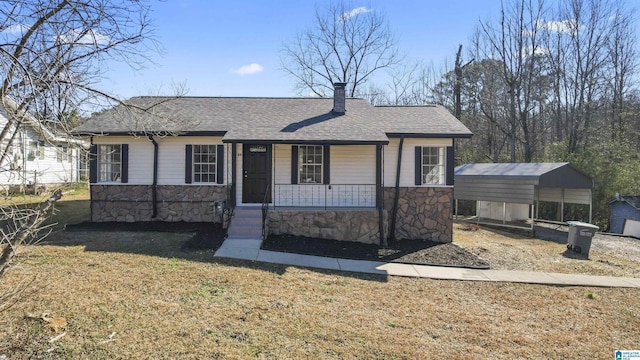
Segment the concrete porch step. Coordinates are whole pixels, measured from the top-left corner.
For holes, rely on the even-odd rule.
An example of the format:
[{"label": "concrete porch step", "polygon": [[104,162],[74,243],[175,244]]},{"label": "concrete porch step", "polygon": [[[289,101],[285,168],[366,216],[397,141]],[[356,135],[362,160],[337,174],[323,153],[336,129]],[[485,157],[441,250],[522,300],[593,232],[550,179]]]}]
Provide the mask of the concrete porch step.
[{"label": "concrete porch step", "polygon": [[261,239],[252,238],[238,237],[228,237],[223,244],[224,247],[236,247],[251,248],[260,249],[262,241]]},{"label": "concrete porch step", "polygon": [[234,214],[228,232],[228,237],[248,237],[261,238],[262,234],[262,211],[260,207],[235,207]]},{"label": "concrete porch step", "polygon": [[262,226],[262,219],[261,215],[259,216],[250,216],[252,217],[243,216],[237,217],[239,216],[234,216],[232,221],[232,225],[246,226],[249,227],[251,226],[260,227]]},{"label": "concrete porch step", "polygon": [[261,207],[236,207],[234,210],[235,215],[246,216],[262,216],[262,211]]},{"label": "concrete porch step", "polygon": [[262,237],[262,226],[247,226],[234,224],[232,223],[228,230],[228,237],[234,236],[238,236],[249,237],[247,236]]}]

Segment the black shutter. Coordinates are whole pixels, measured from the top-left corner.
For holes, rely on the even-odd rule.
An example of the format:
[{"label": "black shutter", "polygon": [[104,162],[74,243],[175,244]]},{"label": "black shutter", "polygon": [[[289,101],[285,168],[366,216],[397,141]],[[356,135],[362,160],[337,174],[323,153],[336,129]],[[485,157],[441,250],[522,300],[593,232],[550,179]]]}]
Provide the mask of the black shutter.
[{"label": "black shutter", "polygon": [[416,146],[415,149],[415,185],[418,186],[422,185],[422,147],[420,146]]},{"label": "black shutter", "polygon": [[216,162],[217,168],[216,170],[217,184],[224,184],[224,146],[222,145],[218,145],[217,148]]},{"label": "black shutter", "polygon": [[128,155],[129,149],[128,144],[122,144],[121,147],[121,183],[128,183],[128,164],[129,166]]},{"label": "black shutter", "polygon": [[323,148],[323,184],[330,184],[330,145],[324,145]]},{"label": "black shutter", "polygon": [[98,146],[94,144],[93,143],[90,147],[89,156],[89,169],[90,183],[97,183],[98,181]]},{"label": "black shutter", "polygon": [[298,184],[298,146],[294,145],[292,147],[291,155],[292,153],[291,164],[291,184]]},{"label": "black shutter", "polygon": [[455,165],[454,154],[454,146],[450,146],[446,148],[446,185],[454,185],[454,169]]},{"label": "black shutter", "polygon": [[192,145],[186,145],[185,150],[185,183],[187,184],[191,184],[192,182],[192,159],[193,161],[192,154]]}]

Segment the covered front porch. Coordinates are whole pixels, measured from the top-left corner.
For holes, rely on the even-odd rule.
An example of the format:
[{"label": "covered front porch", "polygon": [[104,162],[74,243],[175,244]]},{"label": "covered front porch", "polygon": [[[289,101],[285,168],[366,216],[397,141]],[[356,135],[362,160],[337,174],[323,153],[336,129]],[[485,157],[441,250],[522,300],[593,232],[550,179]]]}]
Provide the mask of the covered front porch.
[{"label": "covered front porch", "polygon": [[265,143],[232,143],[231,147],[233,159],[231,173],[235,180],[232,204],[240,206],[267,206],[271,209],[286,208],[297,208],[301,210],[311,210],[335,208],[366,208],[371,209],[382,208],[382,144],[317,144],[313,143],[299,144]]},{"label": "covered front porch", "polygon": [[261,207],[263,211],[263,237],[272,234],[285,234],[372,243],[384,242],[386,231],[386,213],[383,209],[382,156],[382,143],[336,143],[330,144],[313,142],[301,143],[252,142],[231,143],[232,177],[235,181],[230,201],[232,206]]}]

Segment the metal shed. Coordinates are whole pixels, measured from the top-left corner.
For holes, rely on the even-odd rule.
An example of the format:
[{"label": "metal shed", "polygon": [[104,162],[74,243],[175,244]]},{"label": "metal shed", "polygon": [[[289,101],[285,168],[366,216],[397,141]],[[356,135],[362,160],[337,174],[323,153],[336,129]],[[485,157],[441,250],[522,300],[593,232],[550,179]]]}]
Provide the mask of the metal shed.
[{"label": "metal shed", "polygon": [[455,168],[454,184],[454,198],[456,202],[456,217],[457,215],[457,200],[474,200],[480,202],[493,202],[502,204],[503,219],[502,224],[508,226],[506,219],[507,213],[507,204],[525,204],[529,206],[528,214],[531,219],[531,230],[534,220],[538,218],[539,201],[555,202],[560,204],[561,221],[564,221],[564,203],[589,205],[589,223],[592,219],[592,189],[594,185],[592,178],[577,169],[569,163],[480,163],[462,165]]}]

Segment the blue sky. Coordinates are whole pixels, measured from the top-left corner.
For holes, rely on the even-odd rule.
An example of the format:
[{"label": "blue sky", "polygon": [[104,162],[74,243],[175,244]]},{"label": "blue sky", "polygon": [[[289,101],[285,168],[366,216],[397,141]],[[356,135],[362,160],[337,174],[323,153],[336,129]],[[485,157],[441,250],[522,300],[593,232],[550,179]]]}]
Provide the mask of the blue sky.
[{"label": "blue sky", "polygon": [[[157,39],[164,49],[163,53],[151,56],[155,62],[138,71],[133,71],[123,64],[112,64],[102,85],[103,89],[125,98],[140,95],[172,94],[171,83],[185,83],[190,96],[295,96],[292,80],[280,68],[280,52],[283,44],[293,39],[297,32],[304,30],[312,23],[316,6],[323,6],[324,1],[294,0],[168,0],[151,3]],[[415,1],[353,0],[353,8],[362,6],[385,15],[392,30],[399,40],[400,51],[406,54],[408,60],[419,60],[441,66],[446,60],[452,64],[458,44],[466,45],[479,20],[497,16],[500,6],[500,0],[427,0]]]}]

